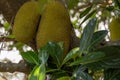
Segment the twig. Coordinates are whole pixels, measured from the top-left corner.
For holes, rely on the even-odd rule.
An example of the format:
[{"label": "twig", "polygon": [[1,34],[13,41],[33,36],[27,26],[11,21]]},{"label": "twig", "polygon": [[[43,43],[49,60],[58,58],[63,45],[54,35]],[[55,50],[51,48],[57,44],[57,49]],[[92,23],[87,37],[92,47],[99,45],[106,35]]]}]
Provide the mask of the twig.
[{"label": "twig", "polygon": [[107,45],[120,45],[120,40],[116,40],[118,41],[110,41],[105,44]]},{"label": "twig", "polygon": [[14,38],[10,38],[4,37],[0,37],[0,42],[5,42],[16,41]]}]

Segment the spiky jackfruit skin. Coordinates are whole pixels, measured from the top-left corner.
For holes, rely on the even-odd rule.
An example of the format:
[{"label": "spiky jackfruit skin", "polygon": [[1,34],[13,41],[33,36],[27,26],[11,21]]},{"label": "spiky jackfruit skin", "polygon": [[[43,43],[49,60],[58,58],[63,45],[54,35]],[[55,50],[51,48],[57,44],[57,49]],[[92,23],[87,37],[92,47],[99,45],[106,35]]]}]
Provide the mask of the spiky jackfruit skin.
[{"label": "spiky jackfruit skin", "polygon": [[37,36],[36,38],[37,48],[41,48],[43,46],[49,41],[57,42],[62,41],[64,42],[64,50],[65,48],[64,53],[66,54],[68,52],[70,44],[71,34],[72,27],[71,24],[68,12],[64,5],[62,5],[64,4],[58,1],[54,0],[52,1],[47,3],[43,12],[41,16],[41,20],[39,26]]},{"label": "spiky jackfruit skin", "polygon": [[113,18],[113,19],[110,24],[109,27],[110,33],[110,37],[112,41],[120,40],[120,18]]},{"label": "spiky jackfruit skin", "polygon": [[13,33],[15,36],[16,40],[24,43],[27,43],[33,39],[36,35],[36,30],[39,23],[39,16],[40,16],[38,12],[37,6],[37,2],[33,1],[29,2],[24,3],[18,11],[15,17],[13,29]]}]

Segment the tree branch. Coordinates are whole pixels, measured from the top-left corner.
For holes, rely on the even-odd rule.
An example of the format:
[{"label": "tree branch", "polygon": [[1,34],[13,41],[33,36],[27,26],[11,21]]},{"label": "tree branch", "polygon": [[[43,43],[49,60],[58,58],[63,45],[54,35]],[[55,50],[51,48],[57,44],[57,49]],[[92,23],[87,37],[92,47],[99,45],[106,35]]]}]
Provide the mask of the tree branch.
[{"label": "tree branch", "polygon": [[5,42],[16,41],[14,38],[10,38],[4,37],[0,37],[0,42]]},{"label": "tree branch", "polygon": [[11,72],[12,73],[16,71],[18,72],[22,72],[26,74],[29,74],[31,70],[31,68],[26,62],[22,60],[23,61],[21,61],[18,63],[14,63],[10,62],[4,63],[0,62],[0,72]]}]

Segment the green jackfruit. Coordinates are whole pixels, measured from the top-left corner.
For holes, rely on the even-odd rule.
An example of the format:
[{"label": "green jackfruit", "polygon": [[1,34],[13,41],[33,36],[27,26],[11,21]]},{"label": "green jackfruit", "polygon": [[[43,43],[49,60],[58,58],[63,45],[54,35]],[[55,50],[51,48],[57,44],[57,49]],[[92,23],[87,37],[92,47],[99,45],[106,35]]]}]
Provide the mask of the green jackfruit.
[{"label": "green jackfruit", "polygon": [[113,18],[113,19],[110,24],[109,27],[110,33],[110,37],[112,41],[120,40],[120,19],[118,18]]},{"label": "green jackfruit", "polygon": [[39,18],[40,16],[38,12],[37,6],[37,2],[33,1],[28,2],[24,3],[20,9],[18,11],[15,17],[13,29],[13,33],[15,36],[16,40],[24,43],[27,43],[33,39],[36,35],[36,30],[39,23]]},{"label": "green jackfruit", "polygon": [[57,42],[62,41],[64,42],[64,50],[65,48],[64,53],[66,54],[68,52],[70,44],[71,34],[72,27],[69,16],[68,12],[63,3],[59,1],[53,0],[49,2],[48,2],[45,7],[43,11],[41,16],[41,20],[39,26],[37,35],[36,39],[37,47],[38,49],[42,47],[49,41]]}]

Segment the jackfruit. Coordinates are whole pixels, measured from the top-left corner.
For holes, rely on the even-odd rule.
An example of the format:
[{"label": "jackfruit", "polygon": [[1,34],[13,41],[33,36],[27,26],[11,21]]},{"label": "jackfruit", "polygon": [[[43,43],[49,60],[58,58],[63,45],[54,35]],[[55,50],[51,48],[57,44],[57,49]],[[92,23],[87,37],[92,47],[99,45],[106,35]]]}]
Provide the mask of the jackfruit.
[{"label": "jackfruit", "polygon": [[69,14],[66,8],[62,2],[55,0],[51,0],[51,1],[47,3],[43,11],[41,16],[41,20],[39,26],[36,38],[36,43],[38,44],[36,44],[38,49],[42,47],[48,42],[50,41],[57,42],[63,41],[64,43],[64,53],[66,54],[68,52],[70,45],[71,34],[72,26],[70,21]]},{"label": "jackfruit", "polygon": [[110,37],[112,41],[120,40],[120,18],[113,18],[113,19],[110,24],[109,27],[110,33]]},{"label": "jackfruit", "polygon": [[40,17],[37,7],[37,2],[33,1],[28,2],[24,3],[18,11],[15,17],[13,29],[13,33],[15,36],[16,40],[21,42],[24,43],[28,43],[29,41],[33,41],[32,40],[36,35],[36,30],[39,23],[39,17]]}]

